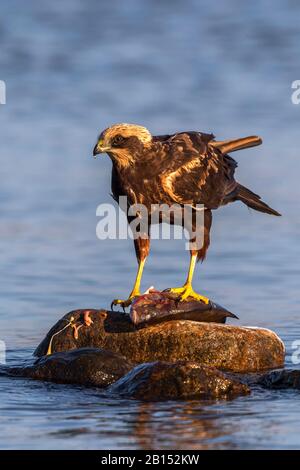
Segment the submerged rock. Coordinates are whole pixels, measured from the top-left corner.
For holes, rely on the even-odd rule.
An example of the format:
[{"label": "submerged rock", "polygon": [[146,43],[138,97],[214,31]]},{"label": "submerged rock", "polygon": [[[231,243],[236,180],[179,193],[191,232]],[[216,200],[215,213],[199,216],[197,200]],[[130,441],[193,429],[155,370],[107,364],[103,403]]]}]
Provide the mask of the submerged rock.
[{"label": "submerged rock", "polygon": [[182,360],[195,362],[199,364],[235,372],[254,372],[266,369],[282,368],[284,363],[284,345],[278,336],[270,330],[250,327],[242,327],[212,323],[205,323],[186,320],[174,320],[141,328],[136,328],[125,314],[117,312],[110,312],[102,310],[78,310],[69,313],[56,323],[35,351],[36,356],[46,355],[51,341],[52,352],[65,351],[85,347],[100,348],[118,353],[134,364],[157,361],[177,362]]},{"label": "submerged rock", "polygon": [[8,368],[5,371],[11,375],[19,376],[58,383],[69,384],[78,384],[88,386],[106,387],[114,382],[131,370],[132,365],[117,353],[94,348],[81,348],[76,350],[65,352],[59,352],[48,356],[44,356],[36,361],[32,366]]},{"label": "submerged rock", "polygon": [[286,369],[288,370],[279,370],[270,372],[260,377],[256,382],[266,388],[271,389],[286,389],[290,388],[295,389],[300,389],[300,370],[292,370]]},{"label": "submerged rock", "polygon": [[231,378],[214,368],[206,367],[193,362],[180,361],[176,363],[158,362],[142,364],[136,367],[130,372],[112,385],[109,389],[109,392],[137,399],[149,401],[177,399],[218,399],[216,398],[230,399],[240,395],[245,395],[250,393],[248,386]]}]

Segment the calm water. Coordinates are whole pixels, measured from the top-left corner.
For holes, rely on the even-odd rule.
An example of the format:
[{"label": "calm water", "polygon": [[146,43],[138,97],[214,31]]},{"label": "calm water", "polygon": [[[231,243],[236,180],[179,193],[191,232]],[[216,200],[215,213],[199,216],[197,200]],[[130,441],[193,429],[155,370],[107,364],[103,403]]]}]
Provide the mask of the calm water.
[{"label": "calm water", "polygon": [[[269,327],[280,334],[287,347],[287,362],[290,367],[292,342],[300,337],[299,284],[300,233],[299,210],[299,141],[300,107],[291,103],[291,82],[299,78],[300,5],[297,1],[225,2],[197,1],[159,1],[144,2],[55,0],[50,3],[29,1],[3,0],[1,4],[0,33],[0,78],[7,84],[7,105],[0,106],[1,204],[1,271],[0,338],[6,342],[8,362],[17,364],[29,358],[34,348],[52,324],[68,310],[83,307],[107,307],[113,298],[128,295],[137,266],[131,241],[98,241],[95,235],[97,204],[110,201],[110,162],[107,158],[92,160],[91,153],[98,132],[112,123],[122,121],[144,123],[154,134],[186,129],[212,131],[221,139],[258,133],[265,139],[262,147],[235,154],[239,162],[238,180],[260,194],[285,216],[280,219],[252,212],[236,203],[215,213],[211,247],[207,261],[198,269],[195,287],[237,314],[241,324]],[[205,403],[197,402],[149,404],[125,400],[115,401],[97,390],[16,379],[1,378],[0,398],[1,448],[101,449],[300,448],[300,394],[292,391],[269,392],[257,390],[250,396],[230,402]],[[142,285],[163,288],[183,283],[188,262],[184,241],[154,241]]]}]

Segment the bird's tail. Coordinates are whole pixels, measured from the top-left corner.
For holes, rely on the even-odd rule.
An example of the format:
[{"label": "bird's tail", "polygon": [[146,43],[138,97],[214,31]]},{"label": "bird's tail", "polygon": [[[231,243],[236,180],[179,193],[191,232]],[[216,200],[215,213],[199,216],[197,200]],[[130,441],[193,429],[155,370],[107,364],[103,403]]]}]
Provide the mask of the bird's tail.
[{"label": "bird's tail", "polygon": [[256,146],[261,144],[262,143],[262,139],[260,137],[256,136],[250,136],[242,138],[226,140],[222,141],[211,141],[210,144],[211,145],[219,150],[224,154],[233,152],[239,150]]},{"label": "bird's tail", "polygon": [[277,216],[281,216],[281,214],[275,210],[273,209],[261,200],[261,197],[242,185],[238,184],[237,189],[236,196],[236,200],[242,201],[245,204],[249,207],[258,211],[269,214]]}]

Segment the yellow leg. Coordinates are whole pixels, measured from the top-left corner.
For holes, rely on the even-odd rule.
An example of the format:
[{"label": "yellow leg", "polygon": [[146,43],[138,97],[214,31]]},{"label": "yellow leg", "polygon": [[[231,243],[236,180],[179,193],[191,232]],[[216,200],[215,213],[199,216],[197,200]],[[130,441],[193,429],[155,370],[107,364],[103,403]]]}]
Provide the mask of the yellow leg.
[{"label": "yellow leg", "polygon": [[185,300],[189,298],[192,298],[196,300],[204,302],[205,304],[209,304],[209,302],[210,302],[208,298],[197,293],[193,290],[192,283],[195,267],[197,259],[197,254],[192,254],[191,256],[188,274],[187,279],[183,287],[177,288],[172,288],[171,287],[170,292],[174,293],[179,294],[180,298],[181,301]]},{"label": "yellow leg", "polygon": [[133,298],[139,296],[140,294],[140,288],[141,280],[145,263],[146,259],[141,260],[139,263],[138,269],[135,281],[134,286],[127,300],[116,299],[111,303],[111,307],[112,309],[114,305],[120,305],[124,308],[129,306],[132,302]]}]

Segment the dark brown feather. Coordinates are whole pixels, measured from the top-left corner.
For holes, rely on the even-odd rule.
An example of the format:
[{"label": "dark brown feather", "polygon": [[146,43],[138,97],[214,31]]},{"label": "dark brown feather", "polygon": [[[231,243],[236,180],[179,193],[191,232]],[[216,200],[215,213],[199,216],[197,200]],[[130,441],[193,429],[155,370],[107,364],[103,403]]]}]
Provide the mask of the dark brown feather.
[{"label": "dark brown feather", "polygon": [[[226,153],[260,144],[262,140],[256,136],[221,142],[214,141],[214,135],[195,132],[182,132],[170,135],[154,136],[150,145],[144,146],[136,145],[132,138],[130,142],[130,152],[133,163],[126,166],[118,165],[118,160],[113,158],[112,185],[113,196],[118,202],[119,196],[124,195],[128,196],[128,204],[141,203],[147,206],[150,212],[152,204],[172,204],[177,203],[181,205],[188,204],[194,206],[201,203],[206,207],[205,216],[204,245],[198,252],[198,259],[204,260],[210,241],[210,231],[212,219],[211,210],[234,201],[238,200],[259,211],[276,215],[280,215],[264,203],[260,197],[238,183],[233,176],[238,163]],[[135,244],[138,259],[143,258],[149,249],[149,241]],[[175,223],[172,218],[170,223]]]},{"label": "dark brown feather", "polygon": [[262,139],[260,137],[256,136],[250,136],[243,138],[226,140],[222,141],[212,141],[210,145],[219,150],[223,153],[230,153],[235,151],[252,147],[259,145],[262,143]]}]

